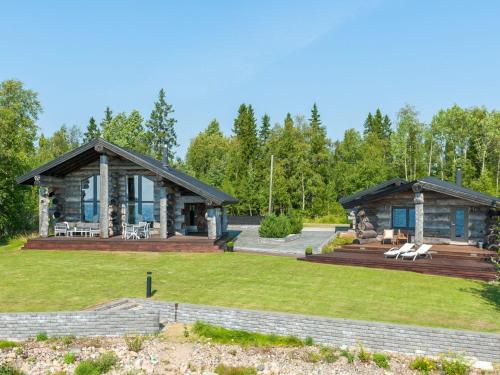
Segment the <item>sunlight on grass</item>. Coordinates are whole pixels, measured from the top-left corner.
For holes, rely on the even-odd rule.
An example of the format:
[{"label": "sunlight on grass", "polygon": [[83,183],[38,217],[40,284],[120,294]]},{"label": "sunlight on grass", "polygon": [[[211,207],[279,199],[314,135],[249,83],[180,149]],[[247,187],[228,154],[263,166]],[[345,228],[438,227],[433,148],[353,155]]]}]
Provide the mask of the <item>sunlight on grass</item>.
[{"label": "sunlight on grass", "polygon": [[218,253],[200,254],[178,253],[126,253],[87,251],[53,251],[19,250],[23,240],[15,240],[0,248],[0,273],[2,277],[0,288],[0,311],[38,311],[75,310],[121,297],[145,297],[146,271],[153,271],[153,289],[158,290],[153,299],[204,304],[378,321],[500,332],[500,318],[498,285],[476,281],[396,271],[300,262],[292,258],[239,253]]}]

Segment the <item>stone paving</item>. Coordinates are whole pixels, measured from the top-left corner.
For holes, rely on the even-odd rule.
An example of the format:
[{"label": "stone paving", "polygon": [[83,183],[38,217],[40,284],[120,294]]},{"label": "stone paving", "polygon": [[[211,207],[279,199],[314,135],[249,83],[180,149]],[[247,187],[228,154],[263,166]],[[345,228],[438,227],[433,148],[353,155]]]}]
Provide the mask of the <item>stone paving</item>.
[{"label": "stone paving", "polygon": [[321,253],[321,248],[335,236],[335,231],[330,229],[323,230],[319,230],[315,228],[304,228],[300,238],[289,242],[263,243],[259,243],[258,227],[254,226],[236,227],[232,226],[230,230],[236,230],[241,231],[235,241],[235,250],[260,252],[294,256],[304,255],[307,246],[313,246],[313,253],[317,254]]}]

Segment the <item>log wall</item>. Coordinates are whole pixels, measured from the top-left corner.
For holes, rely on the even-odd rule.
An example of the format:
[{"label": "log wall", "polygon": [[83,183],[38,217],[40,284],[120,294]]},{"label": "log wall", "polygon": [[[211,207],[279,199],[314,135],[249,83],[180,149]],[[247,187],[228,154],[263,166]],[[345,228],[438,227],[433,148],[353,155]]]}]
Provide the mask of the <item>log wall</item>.
[{"label": "log wall", "polygon": [[[448,196],[440,193],[428,191],[424,191],[424,237],[435,237],[449,239],[451,236],[451,221],[452,209],[456,207],[463,207],[468,209],[468,239],[472,241],[483,241],[486,229],[486,222],[488,215],[488,207],[484,206],[465,200]],[[392,226],[392,207],[415,207],[413,202],[414,196],[414,192],[399,192],[365,203],[362,207],[365,211],[378,234],[382,234],[384,229],[390,229]]]}]

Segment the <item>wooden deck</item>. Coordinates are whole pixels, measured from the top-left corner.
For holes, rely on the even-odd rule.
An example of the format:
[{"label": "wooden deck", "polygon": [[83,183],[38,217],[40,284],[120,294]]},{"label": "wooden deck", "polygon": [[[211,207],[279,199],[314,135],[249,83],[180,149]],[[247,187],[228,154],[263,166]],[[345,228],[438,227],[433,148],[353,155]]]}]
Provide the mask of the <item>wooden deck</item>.
[{"label": "wooden deck", "polygon": [[345,265],[417,272],[418,273],[460,277],[488,281],[495,280],[497,274],[494,265],[488,260],[492,257],[499,257],[496,253],[471,246],[451,245],[434,245],[431,250],[432,259],[404,260],[384,257],[383,253],[389,249],[392,245],[383,245],[379,243],[360,245],[345,245],[330,254],[322,254],[299,258],[298,260],[319,263]]},{"label": "wooden deck", "polygon": [[210,240],[205,236],[191,235],[185,236],[172,236],[167,239],[163,239],[154,236],[149,239],[133,239],[127,240],[123,239],[119,236],[112,237],[107,239],[83,237],[64,237],[64,236],[41,238],[33,238],[28,240],[22,249],[53,250],[90,250],[113,251],[161,252],[219,252],[229,239],[228,237],[223,237],[218,240]]}]

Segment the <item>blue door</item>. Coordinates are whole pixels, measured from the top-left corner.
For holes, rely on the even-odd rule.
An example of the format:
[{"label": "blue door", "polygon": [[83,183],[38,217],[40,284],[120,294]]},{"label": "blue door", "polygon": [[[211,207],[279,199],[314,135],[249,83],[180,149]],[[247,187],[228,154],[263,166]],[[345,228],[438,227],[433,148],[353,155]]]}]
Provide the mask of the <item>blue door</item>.
[{"label": "blue door", "polygon": [[465,208],[452,208],[451,225],[451,239],[455,241],[468,241],[468,210]]}]

